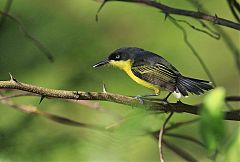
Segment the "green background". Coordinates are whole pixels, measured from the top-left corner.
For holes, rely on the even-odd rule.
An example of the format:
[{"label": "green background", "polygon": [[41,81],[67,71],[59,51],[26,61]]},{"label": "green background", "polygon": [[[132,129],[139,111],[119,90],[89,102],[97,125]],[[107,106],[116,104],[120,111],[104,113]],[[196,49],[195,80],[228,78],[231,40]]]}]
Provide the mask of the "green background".
[{"label": "green background", "polygon": [[[39,40],[53,53],[55,61],[51,64],[41,51],[28,40],[14,22],[8,19],[0,29],[0,80],[9,80],[9,72],[21,82],[57,89],[89,91],[102,91],[102,83],[106,84],[107,91],[127,95],[134,95],[150,93],[150,91],[132,81],[127,75],[115,68],[105,67],[94,69],[92,65],[104,58],[115,49],[129,46],[140,47],[158,54],[162,56],[174,65],[183,75],[204,79],[208,79],[197,59],[183,41],[182,32],[178,29],[168,20],[164,21],[164,14],[153,8],[131,3],[111,2],[107,4],[99,14],[99,21],[95,22],[95,15],[100,5],[99,1],[86,0],[14,0],[10,13],[18,18],[24,25],[29,33]],[[155,115],[140,109],[108,102],[99,102],[108,112],[103,112],[91,109],[85,106],[57,99],[45,100],[38,106],[39,98],[28,97],[14,99],[17,103],[34,105],[43,111],[50,112],[82,122],[105,126],[117,124],[117,128],[112,132],[99,131],[62,125],[48,120],[42,117],[22,113],[2,104],[0,106],[0,161],[8,162],[17,161],[72,161],[159,161],[158,142],[144,131],[160,129],[163,120],[166,116],[161,114]],[[239,95],[239,78],[237,73],[234,59],[231,52],[222,39],[216,40],[205,34],[196,31],[183,24],[188,34],[189,39],[210,70],[218,86],[225,87],[227,95]],[[209,161],[206,150],[194,144],[174,138],[166,138],[170,142],[182,147],[201,161]],[[234,20],[225,1],[210,0],[212,1],[202,1],[205,7],[213,14],[229,19]],[[200,139],[198,123],[181,128],[174,130]],[[187,1],[166,1],[160,1],[179,8],[194,9]],[[235,44],[239,46],[239,31],[223,27]],[[204,96],[191,96],[180,101],[192,104],[201,103]],[[164,147],[164,153],[166,161],[183,160]],[[196,117],[182,113],[174,115],[172,122],[183,121]],[[179,19],[185,19],[196,26],[202,27],[195,19],[174,16]],[[236,127],[237,122],[226,122],[229,126],[228,131],[231,132]],[[0,9],[4,8],[6,0],[0,0]],[[169,101],[177,101],[172,96]],[[167,92],[162,92],[161,97],[165,96]]]}]

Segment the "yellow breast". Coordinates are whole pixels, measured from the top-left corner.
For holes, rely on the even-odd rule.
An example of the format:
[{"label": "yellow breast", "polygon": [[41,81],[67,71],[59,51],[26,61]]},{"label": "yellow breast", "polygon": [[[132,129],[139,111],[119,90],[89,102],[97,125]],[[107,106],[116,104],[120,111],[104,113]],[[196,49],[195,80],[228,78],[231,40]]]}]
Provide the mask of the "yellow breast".
[{"label": "yellow breast", "polygon": [[114,66],[119,68],[127,73],[133,80],[139,84],[140,84],[150,89],[153,89],[157,95],[158,93],[159,95],[159,87],[156,86],[143,80],[139,78],[133,74],[131,68],[132,64],[131,60],[126,60],[128,61],[110,61],[109,63]]}]

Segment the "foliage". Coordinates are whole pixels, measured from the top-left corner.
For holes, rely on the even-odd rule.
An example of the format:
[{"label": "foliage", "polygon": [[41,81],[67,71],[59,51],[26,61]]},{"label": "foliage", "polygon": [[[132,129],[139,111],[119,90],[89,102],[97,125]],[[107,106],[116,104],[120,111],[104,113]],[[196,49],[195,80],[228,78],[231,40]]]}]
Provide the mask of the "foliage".
[{"label": "foliage", "polygon": [[230,142],[226,150],[225,155],[224,161],[233,162],[237,160],[235,159],[239,159],[240,151],[240,127],[238,126],[233,134],[233,137]]},{"label": "foliage", "polygon": [[205,144],[206,144],[207,148],[210,153],[214,153],[221,145],[225,139],[224,140],[226,130],[225,128],[225,124],[223,120],[224,116],[223,112],[225,104],[224,101],[225,96],[225,92],[224,88],[216,88],[207,95],[204,100],[202,112],[201,110],[201,121],[200,125],[201,135]]}]

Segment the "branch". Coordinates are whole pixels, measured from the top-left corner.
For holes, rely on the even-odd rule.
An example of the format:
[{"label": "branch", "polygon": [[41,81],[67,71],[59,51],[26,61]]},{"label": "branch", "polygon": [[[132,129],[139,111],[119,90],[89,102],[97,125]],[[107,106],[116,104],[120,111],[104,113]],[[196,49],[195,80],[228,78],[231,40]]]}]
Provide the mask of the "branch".
[{"label": "branch", "polygon": [[[213,23],[216,24],[231,28],[238,30],[240,30],[240,24],[231,21],[226,19],[221,18],[215,15],[216,16],[212,16],[199,11],[194,11],[181,9],[170,7],[162,3],[151,0],[104,0],[103,4],[110,1],[120,1],[134,3],[139,3],[147,5],[161,10],[164,13],[168,15],[171,14],[186,16],[194,18],[199,19],[205,20]],[[101,5],[101,9],[103,6],[104,5]]]},{"label": "branch", "polygon": [[[161,101],[144,99],[143,103],[137,99],[133,97],[110,93],[104,92],[91,92],[75,91],[61,90],[51,89],[33,85],[22,83],[15,79],[12,76],[10,81],[0,81],[0,89],[10,89],[21,90],[23,91],[32,93],[37,94],[46,98],[60,98],[64,99],[83,100],[95,100],[108,101],[126,105],[139,107],[143,107],[147,110],[155,111],[174,112],[182,113],[183,112],[198,115],[199,112],[201,108],[201,104],[195,105],[190,105],[183,103],[180,100],[176,103],[169,103],[167,104]],[[231,120],[240,121],[240,110],[235,110],[231,111],[227,111],[223,113],[225,113],[225,120]]]},{"label": "branch", "polygon": [[178,138],[192,142],[204,148],[205,148],[205,145],[201,142],[195,138],[187,135],[176,134],[172,133],[165,133],[164,136],[166,136]]},{"label": "branch", "polygon": [[179,24],[177,19],[173,18],[172,16],[168,16],[170,21],[178,28],[182,31],[183,35],[183,39],[186,44],[190,49],[192,52],[192,53],[197,59],[205,72],[210,80],[213,84],[215,87],[216,85],[216,84],[211,73],[207,67],[203,60],[193,46],[188,39],[188,36],[186,30]]},{"label": "branch", "polygon": [[197,162],[198,160],[193,157],[188,153],[180,148],[170,143],[165,140],[163,140],[163,144],[178,155],[187,161],[193,162]]},{"label": "branch", "polygon": [[[4,10],[4,13],[8,14],[9,11],[12,5],[13,0],[7,0],[6,3]],[[4,15],[2,15],[0,21],[0,29],[4,23],[6,19],[6,16]]]},{"label": "branch", "polygon": [[[231,50],[234,57],[234,62],[235,60],[237,68],[239,75],[240,73],[240,52],[238,46],[235,45],[235,43],[227,33],[219,26],[214,25],[214,27],[220,34],[221,32],[221,35],[225,43],[229,49],[230,50]],[[189,2],[196,8],[206,13],[208,13],[208,11],[200,4],[198,0],[188,0],[188,2]],[[240,12],[240,9],[239,10]]]},{"label": "branch", "polygon": [[13,16],[8,13],[1,11],[0,10],[0,15],[2,15],[5,19],[5,17],[8,18],[14,22],[18,25],[19,29],[24,35],[27,38],[44,54],[48,59],[50,62],[54,62],[54,60],[52,52],[48,49],[37,39],[30,34],[20,20]]},{"label": "branch", "polygon": [[[70,126],[74,126],[77,127],[93,129],[98,130],[106,130],[102,127],[101,127],[94,125],[84,123],[76,121],[73,120],[68,118],[53,114],[46,112],[39,111],[37,107],[30,105],[23,105],[17,104],[8,99],[6,101],[6,99],[4,100],[0,100],[0,103],[10,106],[12,108],[16,109],[25,113],[37,115],[41,116],[48,119],[49,120],[62,124]],[[2,96],[0,95],[0,97],[4,97]]]},{"label": "branch", "polygon": [[[77,100],[69,99],[65,99],[66,101],[79,104],[86,107],[96,110],[110,114],[112,116],[113,116],[118,119],[121,119],[121,116],[118,114],[112,111],[107,110],[103,107],[97,102],[92,101],[88,100]],[[19,97],[35,96],[41,97],[41,95],[27,92],[19,92],[21,93],[12,94],[14,95],[2,96],[0,94],[0,103],[1,101],[2,100],[6,100],[14,98]]]},{"label": "branch", "polygon": [[234,0],[227,0],[227,2],[232,13],[236,20],[240,23],[240,18],[237,12],[236,12],[234,7],[238,8],[236,7],[239,6],[238,2]]},{"label": "branch", "polygon": [[195,118],[197,119],[194,119],[186,121],[180,122],[173,124],[166,128],[165,127],[165,132],[167,132],[173,129],[183,126],[194,123],[195,122],[199,121],[199,118]]}]

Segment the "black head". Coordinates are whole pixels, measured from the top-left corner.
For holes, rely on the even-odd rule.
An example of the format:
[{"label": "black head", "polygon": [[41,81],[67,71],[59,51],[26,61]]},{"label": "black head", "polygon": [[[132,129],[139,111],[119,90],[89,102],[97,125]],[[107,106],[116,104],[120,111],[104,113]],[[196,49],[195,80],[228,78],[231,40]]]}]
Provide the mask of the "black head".
[{"label": "black head", "polygon": [[102,61],[101,61],[93,66],[94,67],[96,67],[104,65],[112,61],[125,61],[131,59],[129,60],[134,60],[137,55],[138,55],[144,51],[143,49],[134,47],[128,47],[126,48],[120,48],[111,53],[108,57],[108,58]]}]

